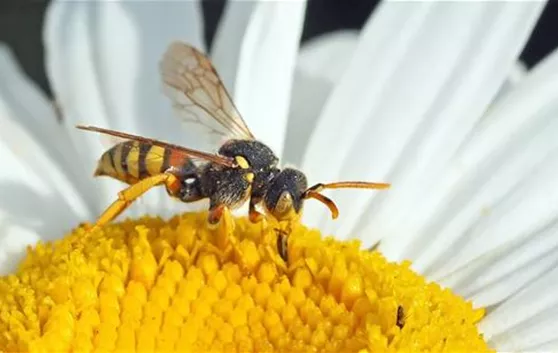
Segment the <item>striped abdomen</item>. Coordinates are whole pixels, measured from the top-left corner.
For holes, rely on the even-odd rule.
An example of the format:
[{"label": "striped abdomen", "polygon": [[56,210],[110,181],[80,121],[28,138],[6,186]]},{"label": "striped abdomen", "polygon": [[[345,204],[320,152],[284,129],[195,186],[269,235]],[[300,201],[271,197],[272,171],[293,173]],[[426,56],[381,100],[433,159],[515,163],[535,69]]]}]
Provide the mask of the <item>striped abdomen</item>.
[{"label": "striped abdomen", "polygon": [[127,183],[132,184],[144,178],[162,173],[168,170],[171,165],[181,170],[195,168],[192,162],[185,156],[172,150],[147,143],[136,141],[127,141],[118,144],[105,152],[99,160],[97,168],[95,172],[95,176],[106,175]]}]

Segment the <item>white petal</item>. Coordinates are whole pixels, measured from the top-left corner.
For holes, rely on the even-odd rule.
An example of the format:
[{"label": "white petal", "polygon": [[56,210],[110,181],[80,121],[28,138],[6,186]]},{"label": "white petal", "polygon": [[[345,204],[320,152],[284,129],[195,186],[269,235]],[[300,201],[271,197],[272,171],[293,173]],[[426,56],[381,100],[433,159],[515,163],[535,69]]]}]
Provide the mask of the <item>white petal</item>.
[{"label": "white petal", "polygon": [[[526,351],[558,351],[557,339],[558,325],[555,318],[558,313],[558,267],[556,267],[487,314],[478,327],[484,334],[489,344],[499,351],[515,352]],[[539,347],[545,347],[544,350],[539,350]]]},{"label": "white petal", "polygon": [[[185,138],[189,132],[180,130],[178,121],[172,115],[170,103],[161,92],[158,63],[163,52],[172,40],[182,40],[202,49],[202,21],[198,1],[170,3],[146,2],[97,2],[91,3],[55,2],[48,11],[46,38],[49,73],[65,114],[68,126],[78,123],[88,123],[182,143],[195,144],[196,135]],[[98,142],[99,136],[81,132],[72,132],[73,136],[83,142],[85,161],[91,171],[103,148]],[[161,210],[160,201],[169,199],[163,191],[153,191],[140,199],[137,204],[149,205],[151,210]],[[100,189],[100,184],[111,185],[103,194],[102,208],[115,197],[115,191],[122,187],[118,182],[109,181],[96,181],[95,188]]]},{"label": "white petal", "polygon": [[258,2],[248,23],[240,54],[240,65],[235,84],[235,100],[239,110],[243,115],[254,134],[268,145],[277,153],[282,153],[286,129],[293,77],[306,6],[306,1],[301,0],[288,2],[283,1],[275,2],[262,1]]},{"label": "white petal", "polygon": [[455,154],[483,116],[487,107],[494,99],[530,32],[541,7],[535,4],[503,4],[487,3],[488,7],[483,12],[473,37],[480,37],[461,54],[456,72],[440,85],[437,100],[424,111],[427,120],[421,122],[402,154],[389,179],[395,187],[385,195],[385,200],[380,200],[367,209],[370,213],[376,205],[379,210],[372,216],[365,234],[375,232],[386,239],[382,242],[381,249],[388,257],[401,259],[406,258],[417,259],[416,269],[421,269],[418,257],[423,247],[439,245],[433,243],[433,234],[436,230],[428,227],[428,221],[442,213],[446,219],[451,219],[451,214],[461,207],[460,203],[449,203],[452,198],[445,186],[448,177],[463,173],[464,168],[455,163]]},{"label": "white petal", "polygon": [[2,168],[0,175],[0,218],[6,218],[27,228],[31,227],[44,237],[51,238],[60,236],[89,214],[86,204],[79,194],[80,181],[70,179],[79,175],[71,171],[79,159],[73,152],[73,147],[64,131],[56,122],[52,107],[28,79],[23,76],[20,69],[13,62],[13,57],[4,46],[0,46],[0,75],[3,79],[0,85],[0,157]]},{"label": "white petal", "polygon": [[468,281],[461,277],[464,286],[462,290],[456,287],[456,292],[470,292],[465,295],[473,301],[476,306],[489,306],[504,300],[535,279],[553,269],[558,265],[557,244],[556,236],[558,229],[555,225],[529,238],[529,241],[521,242],[514,245],[510,252],[496,258],[492,257],[491,263],[485,265],[481,272]]},{"label": "white petal", "polygon": [[95,36],[92,40],[96,45],[101,90],[110,120],[115,122],[117,128],[124,128],[147,135],[166,139],[181,140],[185,142],[176,122],[171,116],[171,103],[161,92],[161,82],[158,65],[164,51],[173,40],[180,40],[204,50],[202,43],[202,25],[201,10],[197,1],[177,2],[134,2],[99,2],[96,10],[99,14],[97,21],[92,24],[92,29],[96,29]]},{"label": "white petal", "polygon": [[19,225],[15,225],[5,219],[0,219],[0,232],[2,235],[0,238],[0,276],[12,274],[17,268],[17,266],[25,254],[27,246],[36,244],[41,239],[34,230]]},{"label": "white petal", "polygon": [[445,252],[453,253],[456,262],[447,259],[452,270],[458,263],[459,269],[441,278],[439,273],[449,273],[444,267],[433,277],[443,284],[447,285],[460,294],[474,301],[476,306],[489,306],[499,303],[527,284],[558,265],[558,229],[556,225],[558,210],[558,148],[554,153],[539,165],[511,192],[494,205],[493,210],[467,232],[468,236]]},{"label": "white petal", "polygon": [[[437,178],[443,175],[455,152],[482,115],[503,82],[528,36],[542,7],[533,3],[386,3],[376,11],[375,19],[366,27],[353,64],[328,105],[307,154],[305,170],[320,171],[322,179],[363,179],[392,182],[393,188],[370,200],[370,194],[362,191],[345,191],[334,195],[343,213],[335,226],[340,228],[334,233],[344,236],[350,234],[363,236],[364,245],[369,246],[384,237],[383,251],[392,258],[400,258],[409,251],[406,243],[415,236],[432,212],[439,208],[437,193]],[[329,157],[327,163],[311,162],[310,156],[319,154]],[[329,140],[330,147],[318,152],[318,146],[327,146]],[[387,33],[399,33],[395,38]]]},{"label": "white petal", "polygon": [[297,63],[297,68],[313,76],[318,76],[327,78],[330,83],[338,83],[345,73],[352,59],[359,40],[359,35],[358,31],[350,30],[343,30],[322,35],[312,39],[304,44],[300,51]]},{"label": "white petal", "polygon": [[240,54],[246,30],[257,3],[256,1],[228,1],[225,5],[225,9],[216,31],[211,50],[211,55],[212,61],[230,95],[235,98],[235,87],[236,77],[239,66]]},{"label": "white petal", "polygon": [[506,80],[500,89],[497,95],[494,100],[496,101],[502,97],[523,80],[527,74],[528,70],[524,64],[519,60],[512,68],[508,75]]},{"label": "white petal", "polygon": [[318,117],[332,89],[342,76],[347,68],[352,56],[358,40],[358,35],[356,31],[340,31],[318,37],[306,43],[301,48],[295,73],[290,110],[282,162],[297,165],[301,164],[302,154],[305,150],[310,136],[315,126]]},{"label": "white petal", "polygon": [[[558,348],[558,339],[553,339],[546,342],[537,344],[529,347],[526,351],[533,352],[547,352],[551,353],[552,352],[556,352]],[[553,323],[554,319],[552,319]]]},{"label": "white petal", "polygon": [[[558,120],[554,119],[558,112],[558,53],[554,54],[536,68],[514,89],[496,103],[483,125],[478,127],[474,136],[455,159],[455,171],[464,170],[448,178],[444,184],[448,190],[448,213],[442,212],[430,221],[430,245],[424,248],[414,264],[435,279],[446,277],[447,284],[463,282],[471,262],[498,260],[491,271],[502,278],[516,260],[518,256],[507,256],[507,252],[521,244],[525,247],[525,255],[536,261],[534,253],[526,251],[543,251],[554,246],[552,238],[540,234],[556,220],[557,209],[558,151]],[[478,283],[471,283],[466,291],[476,291],[475,287],[485,280],[480,278]],[[482,302],[492,302],[503,299],[492,296],[485,297]],[[534,267],[545,268],[544,261],[550,261],[541,254],[540,263]],[[460,205],[459,210],[449,217],[453,203]],[[517,286],[523,280],[517,279]]]},{"label": "white petal", "polygon": [[[107,117],[99,86],[97,68],[94,61],[94,49],[91,43],[91,30],[87,25],[91,14],[90,10],[96,6],[92,3],[60,2],[52,2],[46,12],[44,39],[45,45],[46,69],[54,94],[63,114],[63,121],[74,144],[76,150],[81,156],[82,163],[75,166],[75,168],[82,168],[92,175],[97,159],[104,150],[99,136],[74,129],[75,124],[83,123],[106,127],[112,127]],[[95,211],[97,214],[115,194],[118,190],[118,186],[102,181],[94,181],[92,177],[86,179],[91,184],[87,188],[96,191],[99,202]]]},{"label": "white petal", "polygon": [[[82,217],[76,209],[75,204],[79,204],[79,197],[74,193],[70,182],[38,142],[33,140],[31,136],[11,119],[1,118],[0,122],[2,126],[0,149],[0,161],[3,166],[0,175],[0,218],[7,218],[12,223],[33,229],[44,238],[52,239],[61,236],[77,224]],[[0,102],[0,113],[4,116],[11,114],[4,102]]]},{"label": "white petal", "polygon": [[[85,207],[89,207],[89,213],[95,206],[95,194],[86,191],[88,183],[84,181],[90,177],[90,172],[84,173],[83,168],[76,168],[76,164],[79,163],[80,159],[73,146],[67,133],[57,120],[52,102],[43,94],[33,81],[29,79],[17,64],[15,59],[7,47],[0,45],[0,76],[2,80],[0,84],[0,96],[10,113],[4,116],[5,119],[10,119],[29,134],[36,140],[40,142],[44,150],[62,170],[71,182],[74,188],[80,191],[80,193],[87,205],[75,206],[81,208],[80,212],[86,213]],[[74,190],[69,190],[69,194],[74,194]]]}]

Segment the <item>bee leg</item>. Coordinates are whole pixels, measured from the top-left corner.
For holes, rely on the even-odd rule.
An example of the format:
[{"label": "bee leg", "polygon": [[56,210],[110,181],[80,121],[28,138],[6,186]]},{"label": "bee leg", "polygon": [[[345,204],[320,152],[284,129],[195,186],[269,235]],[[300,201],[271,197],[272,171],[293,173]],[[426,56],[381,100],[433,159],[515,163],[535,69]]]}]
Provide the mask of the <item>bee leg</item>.
[{"label": "bee leg", "polygon": [[288,234],[284,231],[279,229],[278,231],[277,229],[277,250],[280,256],[287,265],[288,265]]},{"label": "bee leg", "polygon": [[238,257],[240,266],[245,275],[251,274],[252,268],[245,262],[243,253],[240,249],[238,240],[234,233],[235,223],[226,205],[220,205],[213,207],[210,204],[210,209],[208,217],[208,225],[210,230],[212,230],[216,237],[215,241],[216,246],[209,244],[209,246],[205,249],[221,257],[227,257],[231,251]]},{"label": "bee leg", "polygon": [[256,210],[256,204],[258,204],[261,200],[261,198],[257,198],[252,196],[250,199],[249,206],[249,218],[252,223],[258,223],[262,221],[264,217],[261,213]]},{"label": "bee leg", "polygon": [[108,223],[115,219],[119,215],[138,198],[153,187],[159,185],[164,184],[169,192],[177,192],[180,187],[180,182],[177,177],[169,173],[160,174],[146,178],[132,185],[118,193],[118,199],[109,206],[98,219],[92,228],[95,229]]},{"label": "bee leg", "polygon": [[275,265],[281,272],[285,273],[289,272],[286,264],[282,258],[278,255],[277,251],[278,250],[269,244],[266,244],[264,248],[264,249],[268,256],[268,259],[272,261]]},{"label": "bee leg", "polygon": [[289,268],[288,257],[288,233],[281,229],[275,227],[274,232],[276,236],[276,245],[274,249],[271,244],[267,243],[264,248],[268,255],[270,260],[274,263],[276,267],[285,273],[292,273],[292,269]]},{"label": "bee leg", "polygon": [[225,212],[226,206],[222,204],[218,205],[211,205],[210,207],[208,216],[207,221],[211,227],[215,227],[220,221],[223,216],[224,212]]}]

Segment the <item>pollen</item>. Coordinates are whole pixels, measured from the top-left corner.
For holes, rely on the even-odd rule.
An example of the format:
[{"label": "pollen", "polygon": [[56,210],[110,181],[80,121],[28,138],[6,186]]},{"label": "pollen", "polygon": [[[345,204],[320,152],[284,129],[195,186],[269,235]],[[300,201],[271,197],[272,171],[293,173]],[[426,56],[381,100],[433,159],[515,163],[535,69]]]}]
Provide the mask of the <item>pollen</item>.
[{"label": "pollen", "polygon": [[299,224],[293,226],[288,237],[288,265],[277,254],[277,230],[268,223],[253,224],[245,218],[234,218],[227,213],[216,229],[205,226],[206,212],[178,215],[167,221],[149,217],[112,224],[90,231],[81,226],[59,240],[30,247],[16,274],[0,277],[0,352],[174,352],[484,352],[491,351],[475,326],[485,313],[458,296],[413,272],[408,261],[399,264],[388,262],[379,252],[362,250],[358,241],[339,241]]}]

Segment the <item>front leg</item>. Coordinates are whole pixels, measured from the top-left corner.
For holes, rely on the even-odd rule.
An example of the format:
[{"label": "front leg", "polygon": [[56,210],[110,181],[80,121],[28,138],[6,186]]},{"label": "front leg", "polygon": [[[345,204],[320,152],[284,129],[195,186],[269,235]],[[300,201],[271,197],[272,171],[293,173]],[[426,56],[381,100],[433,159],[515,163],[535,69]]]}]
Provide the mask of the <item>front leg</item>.
[{"label": "front leg", "polygon": [[252,223],[258,223],[262,221],[264,217],[263,214],[256,210],[256,205],[261,202],[261,197],[257,197],[253,196],[250,198],[249,207],[249,218]]},{"label": "front leg", "polygon": [[277,239],[277,251],[280,256],[287,265],[289,264],[288,253],[288,240],[289,232],[281,229],[276,229]]}]

